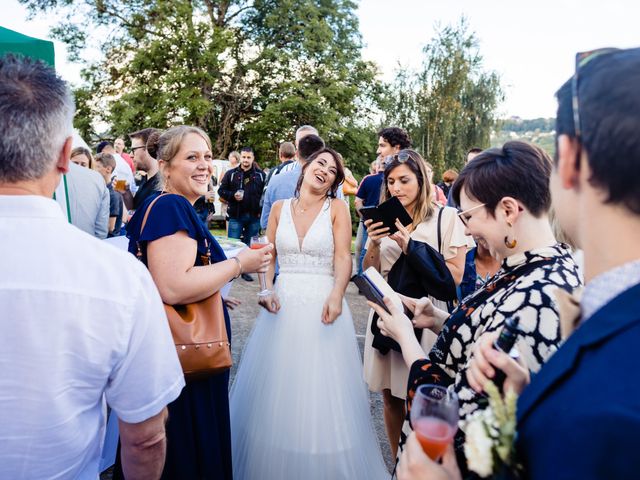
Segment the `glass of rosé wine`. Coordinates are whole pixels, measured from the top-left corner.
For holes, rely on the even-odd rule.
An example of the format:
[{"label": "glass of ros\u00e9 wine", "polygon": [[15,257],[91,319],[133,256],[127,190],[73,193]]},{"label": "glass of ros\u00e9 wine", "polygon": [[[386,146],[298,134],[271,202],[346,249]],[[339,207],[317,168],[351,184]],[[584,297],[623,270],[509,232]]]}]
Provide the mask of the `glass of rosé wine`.
[{"label": "glass of ros\u00e9 wine", "polygon": [[459,413],[459,403],[456,393],[441,386],[426,384],[418,387],[412,402],[410,416],[413,429],[425,453],[434,461],[442,457],[448,446],[452,441],[458,427]]},{"label": "glass of ros\u00e9 wine", "polygon": [[[250,246],[251,249],[259,249],[264,247],[268,245],[269,241],[268,237],[263,235],[251,237]],[[266,273],[258,273],[258,275],[260,286],[260,291],[257,296],[262,297],[271,295],[273,292],[267,288],[266,281]]]}]

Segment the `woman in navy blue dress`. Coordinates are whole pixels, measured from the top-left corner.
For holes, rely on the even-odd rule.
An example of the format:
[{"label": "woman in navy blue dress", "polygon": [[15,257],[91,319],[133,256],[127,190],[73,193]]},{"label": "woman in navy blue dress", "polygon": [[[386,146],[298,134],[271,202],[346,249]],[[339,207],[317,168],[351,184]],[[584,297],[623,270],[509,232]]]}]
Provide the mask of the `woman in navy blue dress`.
[{"label": "woman in navy blue dress", "polygon": [[[206,190],[212,171],[211,143],[206,133],[195,127],[180,126],[169,129],[158,138],[157,153],[165,183],[164,192],[151,209],[144,228],[140,233],[143,218],[154,197],[148,199],[132,218],[127,228],[131,253],[137,253],[139,244],[143,262],[148,268],[164,302],[170,304],[183,304],[204,299],[244,272],[266,271],[272,247],[255,250],[245,249],[235,258],[227,259],[221,248],[198,217],[193,204]],[[167,453],[162,479],[232,479],[228,389],[229,371],[203,380],[188,382],[179,397],[168,406],[169,418],[166,428],[167,436]],[[199,255],[206,254],[207,244],[211,255],[211,265],[203,265]],[[231,341],[231,331],[228,313],[225,306],[225,319],[228,336]],[[113,478],[122,478],[119,459]]]}]

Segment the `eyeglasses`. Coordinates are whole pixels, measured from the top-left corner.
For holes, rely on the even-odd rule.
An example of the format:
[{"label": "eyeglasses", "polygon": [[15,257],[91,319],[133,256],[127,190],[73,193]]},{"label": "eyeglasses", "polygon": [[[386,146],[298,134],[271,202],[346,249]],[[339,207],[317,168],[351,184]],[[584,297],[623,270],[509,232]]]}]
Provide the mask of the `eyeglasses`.
[{"label": "eyeglasses", "polygon": [[484,202],[480,204],[466,210],[458,212],[458,216],[466,228],[467,226],[468,228],[468,223],[467,223],[470,218],[465,220],[464,216],[473,211],[477,209],[486,205]]},{"label": "eyeglasses", "polygon": [[616,48],[602,48],[595,50],[577,53],[575,59],[575,72],[572,78],[572,104],[574,128],[575,134],[577,138],[581,137],[582,133],[579,109],[578,87],[579,75],[580,68],[582,68],[592,60],[600,56],[609,54],[620,50]]},{"label": "eyeglasses", "polygon": [[143,146],[132,147],[131,150],[132,154],[133,153],[138,149],[144,149],[147,147],[143,145]]}]

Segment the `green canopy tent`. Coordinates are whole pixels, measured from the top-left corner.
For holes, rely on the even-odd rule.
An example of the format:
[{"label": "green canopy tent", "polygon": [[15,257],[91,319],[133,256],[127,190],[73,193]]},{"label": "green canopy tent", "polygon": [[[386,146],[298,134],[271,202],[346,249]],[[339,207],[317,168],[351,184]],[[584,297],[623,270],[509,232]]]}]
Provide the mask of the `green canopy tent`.
[{"label": "green canopy tent", "polygon": [[55,59],[54,46],[53,42],[30,37],[0,26],[0,57],[8,53],[22,54],[25,56],[42,60],[55,68]]}]

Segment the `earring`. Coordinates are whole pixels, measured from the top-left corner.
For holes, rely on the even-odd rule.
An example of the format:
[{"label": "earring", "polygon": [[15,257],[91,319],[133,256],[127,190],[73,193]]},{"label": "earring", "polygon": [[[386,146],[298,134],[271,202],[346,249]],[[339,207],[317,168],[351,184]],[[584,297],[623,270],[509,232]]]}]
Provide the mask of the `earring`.
[{"label": "earring", "polygon": [[[515,238],[511,241],[509,241],[509,238],[507,234],[504,238],[504,242],[507,247],[507,248],[511,249],[515,248],[517,244],[517,240]],[[508,223],[508,225],[511,229],[512,228],[512,224],[510,223]]]}]

